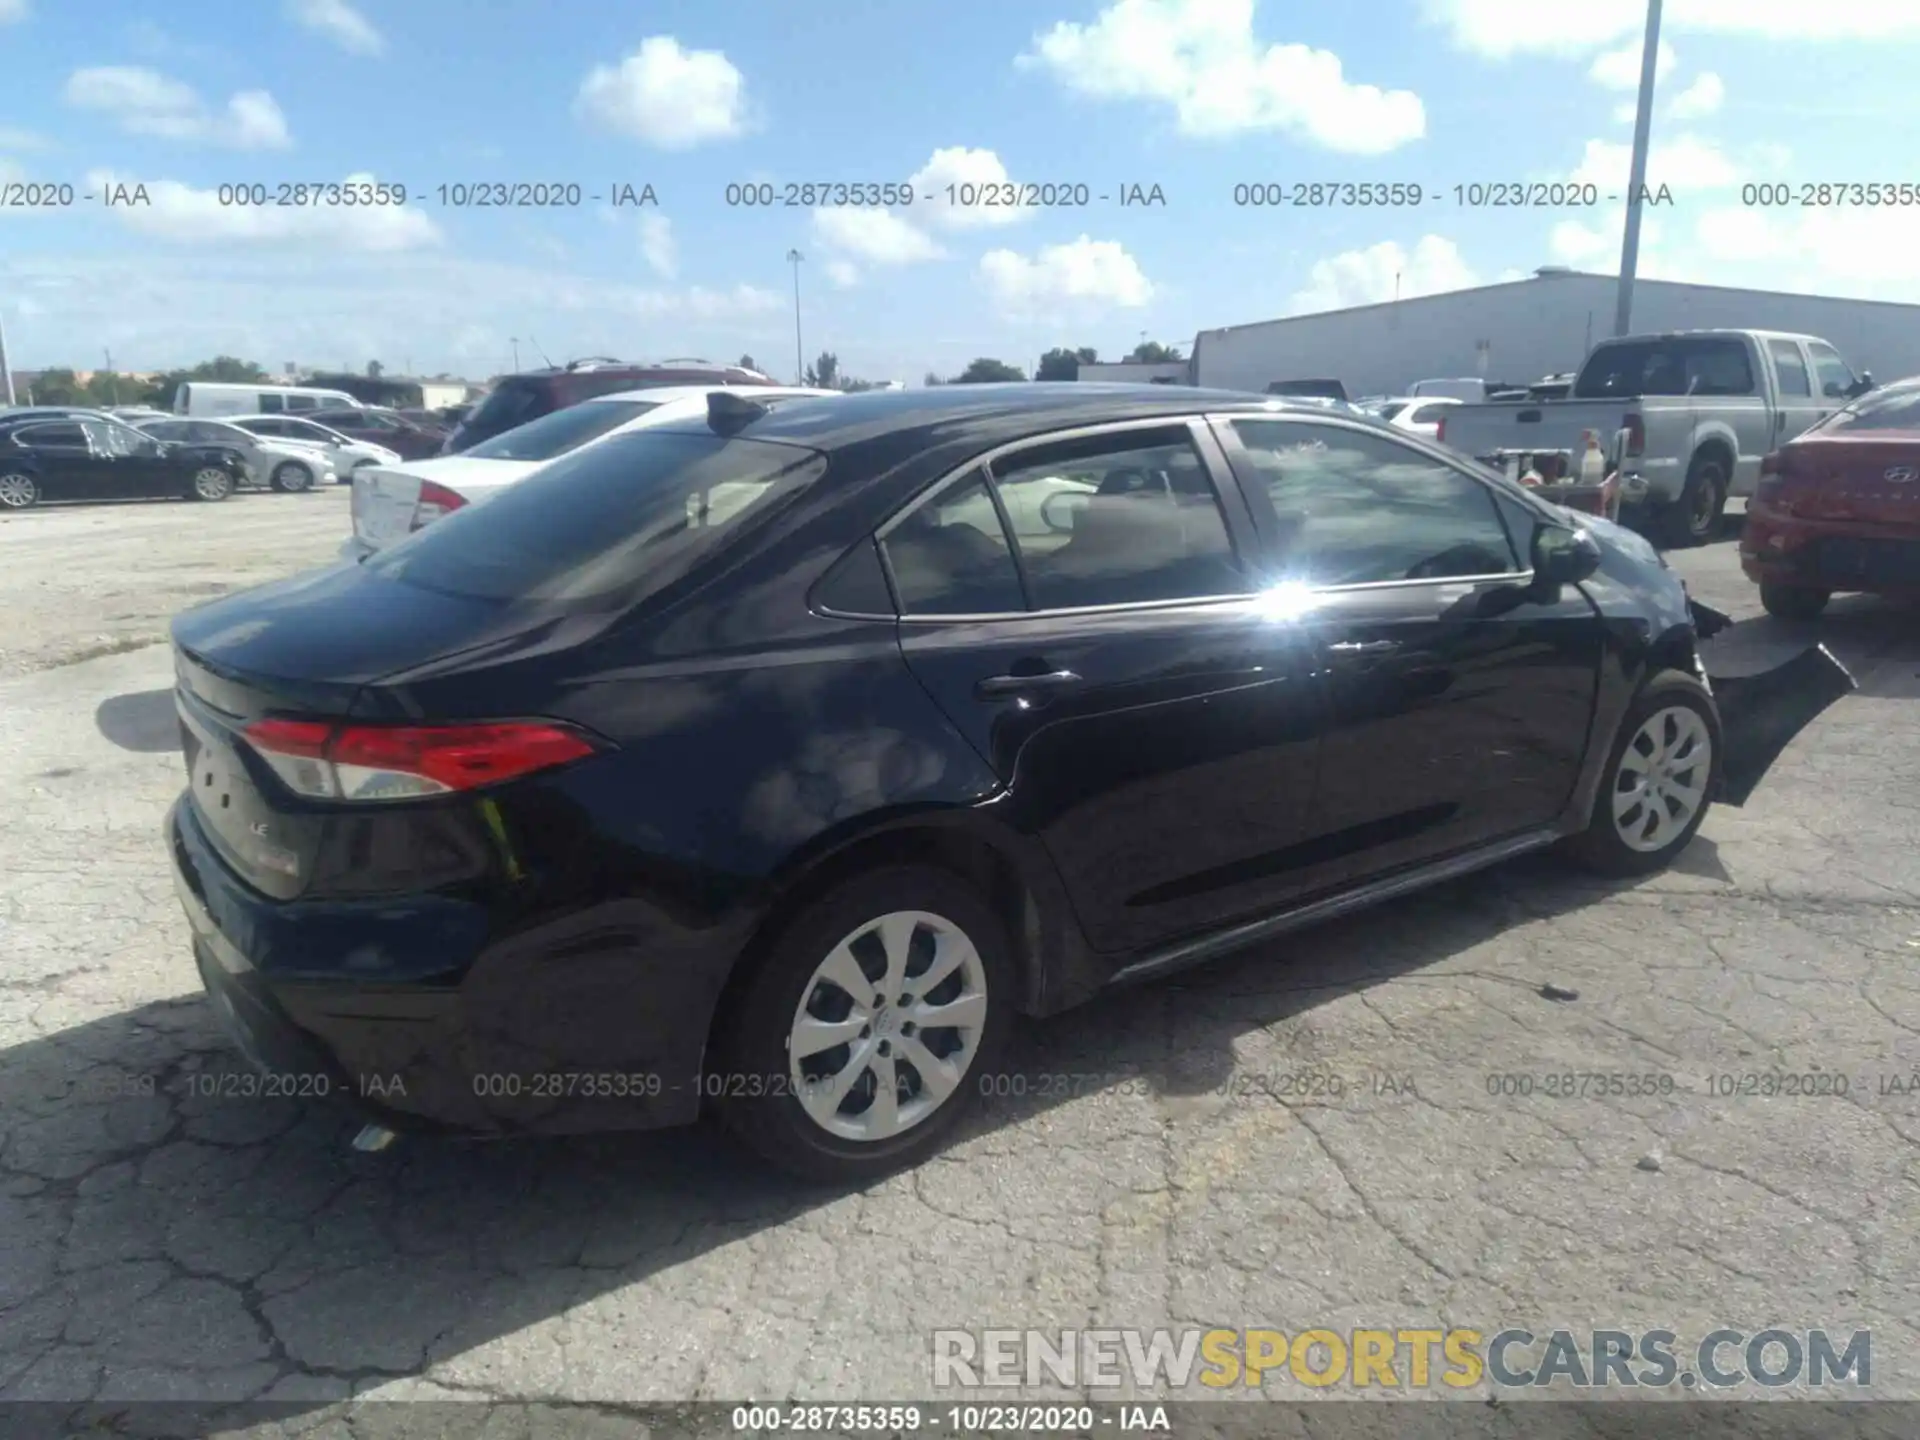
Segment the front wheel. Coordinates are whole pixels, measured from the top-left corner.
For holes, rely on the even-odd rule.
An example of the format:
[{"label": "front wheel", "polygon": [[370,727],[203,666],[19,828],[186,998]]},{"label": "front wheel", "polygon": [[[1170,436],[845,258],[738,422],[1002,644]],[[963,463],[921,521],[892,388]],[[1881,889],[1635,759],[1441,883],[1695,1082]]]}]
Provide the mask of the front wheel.
[{"label": "front wheel", "polygon": [[214,466],[203,466],[194,473],[191,489],[191,497],[197,500],[209,502],[225,501],[235,492],[235,481],[232,475],[225,470]]},{"label": "front wheel", "polygon": [[1004,928],[991,907],[964,880],[940,869],[890,866],[848,882],[819,898],[788,926],[725,1014],[713,1050],[717,1065],[702,1081],[727,1129],[763,1158],[804,1179],[834,1183],[865,1180],[922,1160],[937,1148],[965,1113],[1006,1042],[1011,1026],[1015,967]]},{"label": "front wheel", "polygon": [[1707,814],[1719,775],[1721,731],[1717,711],[1709,694],[1695,677],[1670,669],[1653,676],[1630,707],[1618,729],[1588,827],[1569,843],[1569,851],[1584,867],[1610,876],[1645,875],[1666,867],[1694,837]]},{"label": "front wheel", "polygon": [[1761,602],[1767,613],[1777,618],[1792,620],[1813,620],[1822,613],[1831,599],[1831,591],[1763,583],[1760,588]]},{"label": "front wheel", "polygon": [[273,470],[270,481],[271,488],[282,493],[300,493],[309,489],[313,483],[312,471],[298,462],[288,461],[282,463]]},{"label": "front wheel", "polygon": [[34,476],[21,472],[0,473],[0,508],[11,510],[22,510],[33,507],[40,500],[40,488]]}]

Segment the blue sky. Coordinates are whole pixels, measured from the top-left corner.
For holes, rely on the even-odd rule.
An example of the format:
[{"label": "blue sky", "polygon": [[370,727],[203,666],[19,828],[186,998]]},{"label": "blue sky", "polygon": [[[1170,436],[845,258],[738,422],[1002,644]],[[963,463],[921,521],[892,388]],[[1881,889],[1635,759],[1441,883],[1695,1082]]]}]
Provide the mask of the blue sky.
[{"label": "blue sky", "polygon": [[[0,314],[16,366],[158,368],[231,352],[260,362],[486,375],[538,355],[753,355],[782,375],[794,366],[791,248],[800,249],[801,331],[808,357],[831,348],[851,375],[913,382],[987,354],[1026,366],[1056,343],[1124,353],[1143,336],[1186,345],[1197,329],[1485,283],[1551,263],[1611,271],[1618,259],[1620,207],[1476,208],[1454,203],[1456,184],[1590,181],[1602,197],[1623,190],[1642,0],[970,0],[847,0],[831,6],[570,0],[173,0],[0,0],[0,181],[74,186],[73,208],[0,209]],[[1668,0],[1651,180],[1674,198],[1649,216],[1643,275],[1920,300],[1920,206],[1745,206],[1743,184],[1920,181],[1920,109],[1910,97],[1920,46],[1920,0]],[[221,203],[220,185],[342,181],[353,176],[406,185],[405,207],[260,209]],[[909,182],[920,199],[907,208],[728,207],[728,184]],[[1233,203],[1240,182],[1420,184],[1425,204],[1263,209]],[[520,181],[581,188],[578,207],[479,209],[440,203],[437,186]],[[924,196],[999,181],[1088,190],[1086,206],[953,208]],[[658,205],[614,210],[603,198],[618,184],[652,185]],[[77,197],[144,184],[149,203],[112,209]],[[1123,208],[1109,195],[1159,185],[1165,205]]]}]

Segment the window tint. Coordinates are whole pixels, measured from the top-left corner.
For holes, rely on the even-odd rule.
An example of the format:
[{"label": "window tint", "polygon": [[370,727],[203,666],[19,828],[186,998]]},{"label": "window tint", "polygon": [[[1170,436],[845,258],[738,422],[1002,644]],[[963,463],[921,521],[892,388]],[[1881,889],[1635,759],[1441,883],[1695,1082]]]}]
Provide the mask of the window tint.
[{"label": "window tint", "polygon": [[658,402],[622,401],[598,401],[554,412],[471,447],[464,453],[471,457],[543,462],[574,449],[609,432],[625,422],[658,407]]},{"label": "window tint", "polygon": [[1920,385],[1872,392],[1836,413],[1830,420],[1816,428],[1823,433],[1842,431],[1920,430]]},{"label": "window tint", "polygon": [[317,409],[319,405],[318,399],[312,395],[290,394],[286,397],[288,409],[298,411],[311,411]]},{"label": "window tint", "polygon": [[126,456],[138,453],[147,437],[131,427],[120,423],[99,421],[83,422],[83,429],[92,445],[99,453],[112,456]]},{"label": "window tint", "polygon": [[1420,425],[1437,423],[1449,407],[1445,405],[1435,404],[1426,404],[1417,408],[1407,418],[1407,423]]},{"label": "window tint", "polygon": [[1754,393],[1752,369],[1745,344],[1737,340],[1680,338],[1662,338],[1606,344],[1595,350],[1581,370],[1573,388],[1574,399],[1637,396],[1738,395]]},{"label": "window tint", "polygon": [[1512,573],[1520,568],[1489,488],[1451,467],[1387,438],[1323,425],[1266,421],[1235,421],[1235,427],[1280,522],[1282,561],[1290,578],[1327,586]]},{"label": "window tint", "polygon": [[1773,360],[1780,394],[1790,396],[1810,396],[1812,392],[1806,366],[1797,344],[1789,341],[1769,341],[1769,351]]},{"label": "window tint", "polygon": [[331,441],[336,437],[325,428],[308,420],[288,420],[276,422],[276,432],[294,438],[324,443]]},{"label": "window tint", "polygon": [[529,381],[509,379],[497,386],[470,415],[465,424],[469,431],[483,438],[495,435],[548,413],[554,408],[546,390]]},{"label": "window tint", "polygon": [[910,615],[938,615],[1022,612],[1027,608],[1017,569],[1001,522],[982,478],[976,474],[946,490],[939,498],[914,508],[881,542],[903,613]]},{"label": "window tint", "polygon": [[359,420],[363,428],[384,432],[398,431],[405,428],[402,422],[392,415],[374,411],[368,411]]},{"label": "window tint", "polygon": [[188,425],[185,438],[193,443],[210,444],[244,445],[248,439],[246,432],[240,431],[239,427],[221,423],[201,421]]},{"label": "window tint", "polygon": [[143,426],[144,431],[155,438],[171,442],[187,441],[191,438],[192,426],[185,422],[156,422]]},{"label": "window tint", "polygon": [[1248,591],[1208,474],[1183,425],[1175,429],[1126,433],[1020,451],[993,465],[993,478],[1015,537],[1034,607],[1043,610],[1242,594]]},{"label": "window tint", "polygon": [[589,601],[621,593],[627,603],[669,587],[747,527],[764,523],[825,472],[825,459],[813,451],[745,439],[654,431],[621,436],[565,456],[486,503],[459,509],[363,562],[370,573],[436,591],[471,598],[545,603]]},{"label": "window tint", "polygon": [[33,447],[63,447],[84,448],[86,441],[81,425],[76,422],[56,422],[23,427],[15,434],[20,443]]},{"label": "window tint", "polygon": [[1395,419],[1408,408],[1407,402],[1391,402],[1377,408],[1376,413],[1381,420],[1390,422]]},{"label": "window tint", "polygon": [[1821,388],[1822,395],[1829,398],[1847,398],[1857,381],[1850,368],[1831,347],[1818,343],[1812,343],[1808,347]]},{"label": "window tint", "polygon": [[256,397],[259,411],[263,413],[280,413],[284,410],[286,397],[279,393],[263,392]]},{"label": "window tint", "polygon": [[894,615],[895,607],[875,542],[866,540],[842,557],[821,580],[814,594],[814,603],[821,608],[851,615]]}]

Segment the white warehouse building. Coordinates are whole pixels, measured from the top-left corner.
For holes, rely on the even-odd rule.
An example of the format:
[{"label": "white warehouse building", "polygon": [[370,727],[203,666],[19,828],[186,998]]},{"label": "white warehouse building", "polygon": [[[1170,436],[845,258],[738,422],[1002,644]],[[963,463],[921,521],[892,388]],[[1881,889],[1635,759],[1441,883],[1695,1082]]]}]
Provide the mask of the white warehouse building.
[{"label": "white warehouse building", "polygon": [[[1340,379],[1350,396],[1397,395],[1421,379],[1473,377],[1516,385],[1578,368],[1593,344],[1611,336],[1617,298],[1617,277],[1549,267],[1526,279],[1417,298],[1199,332],[1191,355],[1189,384],[1260,393],[1279,380]],[[1883,382],[1920,373],[1920,305],[1811,296],[1647,280],[1635,284],[1631,324],[1634,333],[1717,328],[1758,329],[1810,334],[1828,340],[1854,368]]]}]

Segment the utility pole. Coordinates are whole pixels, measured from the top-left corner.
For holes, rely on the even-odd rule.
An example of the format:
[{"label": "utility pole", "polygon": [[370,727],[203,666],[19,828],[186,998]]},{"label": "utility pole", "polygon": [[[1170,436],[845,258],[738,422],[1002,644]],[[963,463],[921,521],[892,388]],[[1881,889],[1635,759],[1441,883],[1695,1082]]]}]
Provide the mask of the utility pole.
[{"label": "utility pole", "polygon": [[1645,183],[1659,44],[1662,0],[1648,0],[1645,38],[1633,144],[1614,333],[1617,338],[1629,333],[1641,227],[1642,195]]},{"label": "utility pole", "polygon": [[518,341],[517,337],[512,337],[510,343],[512,346],[512,367],[514,373],[518,373],[520,369],[518,346]]},{"label": "utility pole", "polygon": [[105,364],[108,376],[111,403],[118,406],[117,378],[110,349],[103,350],[105,358]]},{"label": "utility pole", "polygon": [[4,391],[5,403],[9,408],[17,404],[12,375],[7,356],[3,326],[0,326],[0,391]]},{"label": "utility pole", "polygon": [[786,257],[793,267],[794,309],[796,356],[796,385],[804,385],[805,379],[801,323],[799,268],[804,256],[796,249],[790,249]]}]

